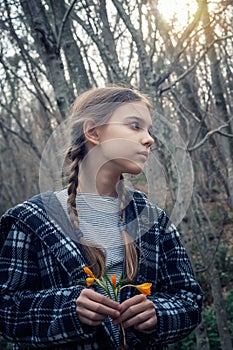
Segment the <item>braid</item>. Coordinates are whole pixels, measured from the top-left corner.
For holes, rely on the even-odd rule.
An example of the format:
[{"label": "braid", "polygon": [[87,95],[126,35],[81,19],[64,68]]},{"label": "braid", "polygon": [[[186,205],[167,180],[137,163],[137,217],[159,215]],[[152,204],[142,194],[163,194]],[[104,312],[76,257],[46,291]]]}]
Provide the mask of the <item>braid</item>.
[{"label": "braid", "polygon": [[78,159],[74,159],[71,165],[71,173],[70,175],[67,189],[68,193],[67,208],[68,206],[68,213],[70,217],[72,223],[75,229],[78,229],[79,225],[78,216],[76,205],[76,198],[78,183],[78,178],[79,168]]},{"label": "braid", "polygon": [[[136,245],[128,233],[124,230],[122,230],[122,236],[124,244],[125,259],[126,267],[126,277],[127,281],[132,281],[135,277],[137,273],[138,267],[138,256],[137,249]],[[121,176],[120,187],[120,196],[121,198],[119,216],[119,221],[123,221],[123,214],[125,203],[125,194],[124,181],[123,176]]]},{"label": "braid", "polygon": [[103,247],[91,244],[91,243],[84,239],[84,237],[80,237],[79,240],[80,244],[82,244],[82,246],[83,252],[89,266],[93,272],[95,276],[99,278],[104,275],[105,270],[106,266],[106,254],[103,248]]},{"label": "braid", "polygon": [[[78,211],[76,207],[76,198],[78,185],[79,163],[80,156],[79,155],[79,149],[76,145],[70,148],[68,155],[70,162],[71,160],[70,170],[70,174],[68,182],[68,188],[67,186],[68,195],[67,206],[69,215],[74,228],[74,229],[78,229],[79,227]],[[94,245],[89,242],[82,237],[79,237],[79,242],[82,246],[83,252],[88,264],[92,269],[92,270],[97,277],[99,277],[104,274],[106,259],[106,255],[102,247]]]},{"label": "braid", "polygon": [[125,254],[126,260],[125,258],[126,264],[126,273],[127,281],[132,281],[135,277],[137,273],[138,267],[138,257],[137,248],[134,242],[128,233],[124,230],[122,230],[122,236],[124,243]]}]

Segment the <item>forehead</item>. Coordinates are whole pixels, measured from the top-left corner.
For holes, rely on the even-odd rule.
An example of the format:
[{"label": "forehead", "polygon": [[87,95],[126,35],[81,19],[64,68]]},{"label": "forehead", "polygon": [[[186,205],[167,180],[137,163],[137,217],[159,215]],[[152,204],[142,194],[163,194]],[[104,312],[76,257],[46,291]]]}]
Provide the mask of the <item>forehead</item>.
[{"label": "forehead", "polygon": [[123,121],[125,118],[130,117],[137,117],[143,119],[146,123],[151,124],[151,115],[149,110],[145,102],[139,101],[135,101],[133,102],[125,103],[118,107],[114,112],[111,117],[109,121],[112,122],[118,121]]}]

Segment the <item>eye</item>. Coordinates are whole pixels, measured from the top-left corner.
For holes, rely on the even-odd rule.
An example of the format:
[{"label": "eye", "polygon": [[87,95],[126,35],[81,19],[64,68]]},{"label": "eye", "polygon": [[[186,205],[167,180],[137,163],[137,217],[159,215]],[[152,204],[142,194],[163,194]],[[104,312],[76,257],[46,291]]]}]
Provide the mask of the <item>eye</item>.
[{"label": "eye", "polygon": [[132,121],[132,123],[131,121],[129,125],[134,129],[140,129],[140,125],[139,122],[135,121]]}]

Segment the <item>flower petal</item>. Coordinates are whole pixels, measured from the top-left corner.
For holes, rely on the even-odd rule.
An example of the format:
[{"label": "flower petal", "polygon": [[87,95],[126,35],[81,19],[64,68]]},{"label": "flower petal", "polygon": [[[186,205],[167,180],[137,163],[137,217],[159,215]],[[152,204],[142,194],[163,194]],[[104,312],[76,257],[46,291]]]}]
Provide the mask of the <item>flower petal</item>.
[{"label": "flower petal", "polygon": [[110,275],[110,276],[112,283],[113,287],[116,288],[117,279],[115,273],[114,275]]},{"label": "flower petal", "polygon": [[87,277],[89,278],[86,278],[86,284],[89,288],[95,281],[95,278],[91,277]]},{"label": "flower petal", "polygon": [[84,267],[83,269],[86,274],[93,278],[95,278],[94,274],[93,273],[88,267]]},{"label": "flower petal", "polygon": [[152,283],[144,283],[140,285],[134,285],[135,288],[144,295],[146,296],[151,295],[151,289]]}]

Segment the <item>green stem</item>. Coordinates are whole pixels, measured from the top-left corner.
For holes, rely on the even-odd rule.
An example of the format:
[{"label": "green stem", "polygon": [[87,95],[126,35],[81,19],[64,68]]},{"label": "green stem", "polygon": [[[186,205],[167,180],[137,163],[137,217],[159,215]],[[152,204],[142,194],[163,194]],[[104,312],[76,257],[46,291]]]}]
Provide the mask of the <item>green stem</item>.
[{"label": "green stem", "polygon": [[125,331],[122,323],[120,323],[118,327],[119,331],[119,345],[118,350],[124,350],[128,349],[128,347],[126,341]]},{"label": "green stem", "polygon": [[135,285],[129,284],[125,284],[127,285],[122,285],[124,286],[120,287],[120,291],[121,290],[126,287],[135,287]]},{"label": "green stem", "polygon": [[98,283],[100,287],[101,286],[109,296],[110,298],[111,296],[111,294],[107,285],[108,284],[103,283],[105,282],[100,280],[101,279],[96,279],[97,285]]}]

